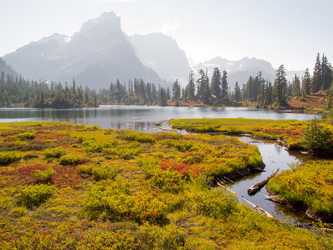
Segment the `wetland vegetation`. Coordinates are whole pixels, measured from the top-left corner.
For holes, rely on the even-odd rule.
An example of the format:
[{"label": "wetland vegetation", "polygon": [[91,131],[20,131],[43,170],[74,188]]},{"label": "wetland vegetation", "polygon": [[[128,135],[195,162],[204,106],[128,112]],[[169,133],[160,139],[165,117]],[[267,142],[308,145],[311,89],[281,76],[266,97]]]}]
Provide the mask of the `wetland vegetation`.
[{"label": "wetland vegetation", "polygon": [[183,135],[171,132],[164,132],[149,134],[127,130],[102,129],[96,126],[73,125],[66,123],[44,122],[0,123],[0,181],[1,189],[0,201],[1,225],[0,229],[1,247],[5,249],[108,249],[210,249],[223,248],[230,249],[305,248],[326,249],[332,247],[332,240],[329,235],[317,234],[271,218],[267,218],[239,203],[234,195],[221,188],[210,188],[209,181],[215,176],[224,174],[253,165],[262,165],[261,155],[256,147],[222,135],[201,134],[197,135]]}]

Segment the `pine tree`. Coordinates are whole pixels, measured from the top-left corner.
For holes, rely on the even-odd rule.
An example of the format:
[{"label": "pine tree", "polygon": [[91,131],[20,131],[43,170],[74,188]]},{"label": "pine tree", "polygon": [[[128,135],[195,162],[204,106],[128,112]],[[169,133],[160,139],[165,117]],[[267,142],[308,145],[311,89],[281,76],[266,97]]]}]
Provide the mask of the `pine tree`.
[{"label": "pine tree", "polygon": [[286,99],[287,89],[287,84],[286,73],[284,67],[284,65],[282,65],[277,69],[276,74],[276,78],[274,82],[273,88],[273,92],[274,104],[277,106],[285,106],[287,103]]},{"label": "pine tree", "polygon": [[179,101],[180,100],[181,90],[180,84],[179,83],[177,78],[176,80],[173,84],[172,89],[173,94],[173,98],[175,101]]},{"label": "pine tree", "polygon": [[194,72],[192,70],[189,75],[189,81],[186,88],[187,88],[188,96],[188,100],[189,100],[193,101],[195,97],[195,81],[193,76]]},{"label": "pine tree", "polygon": [[198,72],[200,76],[198,80],[197,79],[198,91],[198,98],[206,104],[210,104],[211,94],[209,86],[209,79],[207,75],[207,72],[204,72],[202,69]]},{"label": "pine tree", "polygon": [[301,95],[301,90],[300,81],[299,77],[295,74],[293,81],[292,87],[293,87],[292,95],[297,97],[298,99]]},{"label": "pine tree", "polygon": [[227,77],[227,73],[224,69],[222,77],[222,80],[221,85],[222,83],[221,92],[221,96],[222,102],[223,104],[227,104],[228,98],[228,84]]},{"label": "pine tree", "polygon": [[332,81],[332,66],[329,64],[327,59],[325,55],[322,56],[321,71],[321,81],[322,79],[321,88],[323,90],[327,90],[330,88]]},{"label": "pine tree", "polygon": [[236,82],[234,92],[234,100],[238,102],[242,101],[241,100],[241,92],[238,82]]},{"label": "pine tree", "polygon": [[215,66],[211,82],[211,91],[212,95],[216,98],[216,103],[220,103],[221,101],[221,74],[220,70],[216,67]]},{"label": "pine tree", "polygon": [[312,79],[311,84],[311,89],[312,93],[316,93],[317,92],[321,89],[322,77],[322,71],[320,59],[320,54],[318,53],[316,58],[316,62],[315,65]]},{"label": "pine tree", "polygon": [[304,96],[306,96],[310,94],[311,92],[311,77],[309,71],[309,70],[307,67],[304,75],[304,76],[302,80],[302,91]]}]

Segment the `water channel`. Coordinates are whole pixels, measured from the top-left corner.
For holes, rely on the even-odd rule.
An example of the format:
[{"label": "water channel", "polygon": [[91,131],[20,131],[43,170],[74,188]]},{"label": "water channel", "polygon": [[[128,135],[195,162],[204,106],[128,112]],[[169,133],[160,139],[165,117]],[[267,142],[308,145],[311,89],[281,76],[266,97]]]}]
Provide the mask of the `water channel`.
[{"label": "water channel", "polygon": [[[132,129],[145,132],[158,132],[162,130],[166,130],[170,128],[165,122],[171,119],[182,118],[238,118],[271,119],[275,120],[284,119],[309,120],[315,117],[315,115],[305,114],[297,114],[289,112],[278,112],[265,110],[246,108],[212,108],[190,107],[163,107],[141,106],[103,106],[99,108],[69,109],[58,110],[54,109],[42,109],[10,108],[0,109],[0,122],[37,121],[53,121],[68,122],[74,124],[98,125],[103,128],[124,129]],[[289,168],[288,163],[299,162],[307,159],[306,156],[293,152],[286,151],[284,147],[274,143],[255,140],[249,137],[239,137],[241,141],[255,145],[259,148],[265,164],[265,172],[260,173],[240,180],[230,186],[230,188],[257,205],[261,207],[278,219],[305,225],[310,222],[304,213],[282,205],[267,200],[267,194],[264,188],[254,196],[250,197],[247,193],[247,189],[254,184],[262,180],[272,173],[278,168],[282,171]],[[161,123],[163,126],[156,126],[155,123]],[[244,202],[241,198],[239,202]]]},{"label": "water channel", "polygon": [[[264,164],[266,165],[265,172],[258,173],[248,177],[243,178],[228,186],[230,188],[237,193],[253,203],[259,206],[281,221],[285,221],[301,227],[312,228],[311,221],[307,216],[304,211],[296,210],[289,206],[278,204],[267,199],[268,195],[267,190],[264,188],[259,192],[253,196],[249,196],[246,191],[254,184],[263,180],[279,168],[280,169],[279,173],[290,168],[289,164],[301,162],[311,159],[312,157],[308,155],[304,155],[299,152],[287,151],[285,147],[271,141],[258,140],[248,137],[238,137],[242,141],[257,146],[262,156]],[[239,202],[245,203],[244,199],[239,199]]]}]

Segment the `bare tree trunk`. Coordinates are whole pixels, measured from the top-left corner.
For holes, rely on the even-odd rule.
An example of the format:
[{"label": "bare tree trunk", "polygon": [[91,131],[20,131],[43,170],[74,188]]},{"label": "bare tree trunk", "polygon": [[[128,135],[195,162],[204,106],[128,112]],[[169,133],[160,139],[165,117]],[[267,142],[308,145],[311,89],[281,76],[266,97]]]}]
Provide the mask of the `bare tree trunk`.
[{"label": "bare tree trunk", "polygon": [[271,178],[274,177],[279,170],[278,168],[274,173],[265,178],[264,180],[253,185],[247,190],[249,196],[253,196],[254,195],[261,190],[262,186],[263,188]]}]

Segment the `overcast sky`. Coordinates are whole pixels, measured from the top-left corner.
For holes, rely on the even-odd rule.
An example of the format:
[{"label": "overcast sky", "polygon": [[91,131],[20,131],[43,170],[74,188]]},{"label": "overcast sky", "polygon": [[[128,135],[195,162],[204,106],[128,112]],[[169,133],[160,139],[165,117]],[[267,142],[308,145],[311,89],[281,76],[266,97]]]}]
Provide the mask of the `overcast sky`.
[{"label": "overcast sky", "polygon": [[304,70],[307,66],[312,72],[317,53],[325,53],[329,61],[333,64],[333,0],[180,0],[0,0],[0,56],[7,54],[28,43],[56,33],[71,36],[78,31],[84,22],[98,17],[104,12],[114,11],[121,19],[123,31],[129,35],[162,32],[174,38],[178,43],[179,47],[185,51],[188,57],[192,58],[196,63],[205,61],[217,56],[231,60],[238,60],[244,57],[253,57],[270,61],[275,69],[284,63],[286,70]]}]

